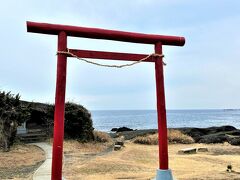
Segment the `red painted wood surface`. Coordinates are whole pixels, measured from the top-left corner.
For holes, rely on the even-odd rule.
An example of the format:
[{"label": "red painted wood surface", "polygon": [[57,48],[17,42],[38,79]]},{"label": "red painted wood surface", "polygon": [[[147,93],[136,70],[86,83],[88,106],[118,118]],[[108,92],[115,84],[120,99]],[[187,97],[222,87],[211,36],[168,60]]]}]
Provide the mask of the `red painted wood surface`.
[{"label": "red painted wood surface", "polygon": [[[155,68],[156,83],[157,103],[158,124],[159,147],[159,161],[160,165],[159,168],[163,170],[167,170],[168,168],[168,148],[167,131],[166,112],[165,98],[164,85],[164,79],[163,64],[162,57],[156,57]],[[161,54],[162,52],[162,45],[161,43],[157,43],[155,46],[155,53]]]},{"label": "red painted wood surface", "polygon": [[[130,42],[138,43],[155,44],[155,53],[162,54],[162,45],[169,45],[182,46],[186,43],[184,37],[159,35],[145,34],[104,29],[80,27],[63,25],[52,24],[32,22],[27,22],[27,31],[30,32],[47,34],[58,35],[58,51],[65,51],[67,48],[67,36],[83,37],[87,38],[102,39]],[[53,157],[52,162],[52,180],[62,180],[62,161],[64,129],[65,96],[66,86],[67,56],[62,54],[58,54],[57,67],[57,72],[56,93],[55,102],[54,125]],[[168,149],[167,132],[166,111],[165,100],[164,83],[163,64],[162,57],[151,57],[145,61],[148,62],[155,62],[156,87],[157,101],[158,123],[159,145],[159,168],[164,170],[168,168]],[[81,50],[70,49],[70,51],[80,57],[85,58],[107,59],[116,60],[127,60],[136,61],[148,56],[144,54],[135,54],[97,51]]]},{"label": "red painted wood surface", "polygon": [[[52,162],[52,180],[61,180],[62,178],[62,164],[63,148],[64,128],[64,124],[65,102],[65,93],[66,87],[67,61],[67,57],[64,55],[60,55],[60,53],[57,57],[57,70],[56,91],[55,102],[54,123],[54,132]],[[65,51],[67,47],[67,38],[66,33],[62,31],[62,32],[59,33],[58,38],[58,51]]]},{"label": "red painted wood surface", "polygon": [[[85,58],[101,59],[108,60],[120,60],[133,61],[137,61],[148,56],[149,55],[143,54],[133,54],[125,53],[111,52],[97,51],[87,50],[83,50],[69,49],[70,52],[78,56],[78,57]],[[155,58],[151,57],[142,62],[155,62]]]},{"label": "red painted wood surface", "polygon": [[67,34],[67,36],[81,37],[99,39],[104,39],[120,41],[128,42],[141,43],[150,44],[154,44],[158,42],[162,42],[163,45],[167,45],[182,46],[185,44],[185,39],[184,37],[174,36],[156,35],[152,34],[148,34],[129,32],[102,29],[98,28],[93,28],[81,27],[65,25],[52,24],[44,23],[31,22],[27,21],[27,31],[30,32],[47,34],[58,35],[60,31],[65,31]]}]

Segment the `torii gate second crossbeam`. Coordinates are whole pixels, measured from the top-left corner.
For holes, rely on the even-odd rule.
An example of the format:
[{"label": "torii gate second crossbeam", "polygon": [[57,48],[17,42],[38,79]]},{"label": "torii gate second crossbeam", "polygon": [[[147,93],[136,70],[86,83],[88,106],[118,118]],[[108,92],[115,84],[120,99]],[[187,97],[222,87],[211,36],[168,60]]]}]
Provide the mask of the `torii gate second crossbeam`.
[{"label": "torii gate second crossbeam", "polygon": [[[31,22],[27,22],[27,31],[35,33],[49,34],[58,36],[58,51],[67,51],[67,36],[91,38],[96,39],[104,39],[117,41],[132,42],[137,43],[152,44],[154,45],[156,54],[162,54],[162,45],[182,46],[186,43],[184,37],[172,36],[157,35],[136,33],[102,29],[81,27],[62,25],[43,23]],[[54,124],[53,156],[52,163],[52,180],[62,180],[62,162],[63,150],[64,128],[65,98],[67,67],[67,55],[63,54],[57,54],[57,69],[56,92],[55,101]],[[168,165],[168,152],[167,129],[166,113],[165,98],[164,85],[163,62],[161,56],[147,58],[144,62],[150,62],[155,63],[156,87],[157,102],[158,124],[159,146],[159,168],[157,171],[157,180],[172,180],[172,175]],[[69,49],[70,52],[82,58],[108,59],[115,60],[137,61],[148,56],[145,54],[133,54],[125,53],[107,52],[97,51],[81,50]]]}]

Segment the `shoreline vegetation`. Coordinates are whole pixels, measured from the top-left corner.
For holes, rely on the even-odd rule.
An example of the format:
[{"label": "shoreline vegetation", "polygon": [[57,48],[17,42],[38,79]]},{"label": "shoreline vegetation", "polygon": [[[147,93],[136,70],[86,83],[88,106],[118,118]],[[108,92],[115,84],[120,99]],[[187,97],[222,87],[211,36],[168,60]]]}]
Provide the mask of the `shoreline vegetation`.
[{"label": "shoreline vegetation", "polygon": [[[222,143],[226,142],[232,145],[240,146],[240,130],[232,126],[227,125],[225,126],[214,127],[202,128],[189,127],[179,128],[168,128],[168,132],[169,142],[173,142],[187,144],[194,143],[192,142],[199,143],[211,144],[218,143]],[[157,129],[149,129],[135,130],[124,127],[122,127],[124,131],[117,132],[117,127],[112,129],[116,131],[116,133],[109,133],[109,135],[113,138],[115,138],[119,136],[124,136],[125,139],[128,140],[132,139],[138,136],[143,137],[149,136],[149,134],[152,135],[157,134]]]}]

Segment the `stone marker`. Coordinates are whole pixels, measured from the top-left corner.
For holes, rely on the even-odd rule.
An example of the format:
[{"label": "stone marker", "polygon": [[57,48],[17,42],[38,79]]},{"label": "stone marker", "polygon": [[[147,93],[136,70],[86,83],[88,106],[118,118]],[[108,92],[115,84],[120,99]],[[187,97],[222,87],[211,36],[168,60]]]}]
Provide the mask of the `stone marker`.
[{"label": "stone marker", "polygon": [[197,153],[197,149],[195,148],[184,148],[186,149],[182,149],[178,151],[178,154],[196,154]]},{"label": "stone marker", "polygon": [[121,149],[121,145],[114,145],[114,151],[117,151]]}]

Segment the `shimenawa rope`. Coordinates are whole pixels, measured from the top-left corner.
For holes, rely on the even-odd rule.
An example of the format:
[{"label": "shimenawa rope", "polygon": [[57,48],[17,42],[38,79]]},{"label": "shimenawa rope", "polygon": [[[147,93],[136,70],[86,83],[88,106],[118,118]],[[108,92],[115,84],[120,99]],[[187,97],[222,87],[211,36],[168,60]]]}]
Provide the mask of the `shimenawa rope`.
[{"label": "shimenawa rope", "polygon": [[[125,64],[121,65],[112,65],[97,63],[92,61],[86,60],[88,59],[81,58],[74,54],[69,51],[69,49],[66,50],[68,51],[57,51],[57,55],[59,54],[63,54],[68,55],[72,57],[76,58],[85,62],[88,63],[99,66],[105,67],[120,68],[121,68],[134,65],[140,63],[144,61],[150,57],[164,57],[164,55],[162,54],[158,54],[154,53],[147,56],[146,57],[132,63]],[[163,61],[163,65],[166,65],[165,61],[164,63]]]}]

